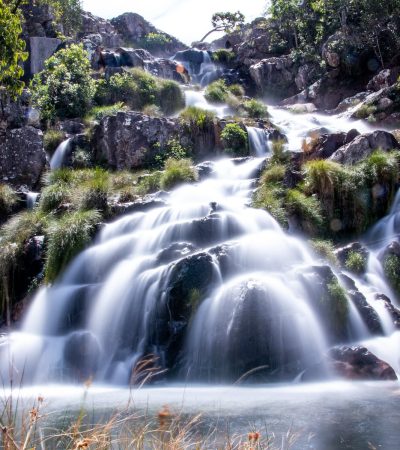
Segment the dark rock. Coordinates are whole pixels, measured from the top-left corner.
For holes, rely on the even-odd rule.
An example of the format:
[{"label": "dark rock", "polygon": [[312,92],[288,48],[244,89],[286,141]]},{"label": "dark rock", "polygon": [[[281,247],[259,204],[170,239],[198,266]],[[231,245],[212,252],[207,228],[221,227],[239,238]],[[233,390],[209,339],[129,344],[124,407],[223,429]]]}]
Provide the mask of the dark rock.
[{"label": "dark rock", "polygon": [[383,294],[376,294],[375,299],[375,301],[382,302],[385,304],[386,309],[389,313],[392,319],[394,324],[397,329],[400,329],[400,310],[396,307],[393,304],[389,298]]},{"label": "dark rock", "polygon": [[100,345],[95,336],[91,333],[87,331],[78,331],[71,334],[66,341],[64,349],[63,358],[67,371],[68,371],[67,376],[70,376],[73,380],[86,381],[95,374],[98,368],[98,363],[101,351]]},{"label": "dark rock", "polygon": [[369,133],[358,136],[354,140],[340,148],[329,158],[332,160],[344,164],[353,165],[371,155],[375,150],[380,149],[384,151],[389,151],[400,148],[400,145],[391,133],[384,131],[374,131],[373,133]]},{"label": "dark rock", "polygon": [[397,380],[397,377],[392,367],[385,362],[379,359],[365,347],[358,346],[356,347],[340,347],[330,350],[329,357],[331,359],[331,363],[336,373],[341,377],[352,380]]},{"label": "dark rock", "polygon": [[196,165],[197,173],[198,171],[199,180],[201,180],[210,177],[214,170],[214,163],[211,161],[206,161]]},{"label": "dark rock", "polygon": [[187,256],[195,251],[196,247],[189,243],[180,242],[182,243],[176,243],[172,244],[167,248],[161,251],[157,256],[157,261],[161,264],[165,264],[175,260],[180,259]]},{"label": "dark rock", "polygon": [[112,47],[117,47],[122,45],[123,39],[118,33],[115,27],[111,23],[111,22],[102,18],[95,16],[89,12],[84,11],[81,16],[82,18],[82,23],[79,36],[86,43],[85,47],[87,47],[88,42],[95,40],[95,46]]},{"label": "dark rock", "polygon": [[365,261],[367,261],[369,256],[369,252],[368,249],[358,242],[355,242],[340,248],[335,251],[335,254],[340,264],[343,268],[346,268],[346,262],[351,252],[354,252],[359,254],[363,257]]},{"label": "dark rock", "polygon": [[165,202],[161,199],[156,199],[153,195],[149,195],[130,202],[121,202],[119,201],[109,202],[109,206],[110,214],[113,217],[120,216],[126,214],[130,214],[136,212],[142,212],[147,211],[151,209],[165,206]]},{"label": "dark rock", "polygon": [[30,94],[28,90],[24,89],[20,97],[15,100],[11,100],[7,94],[0,88],[0,133],[6,129],[20,128],[26,125],[31,125],[38,128],[40,127],[40,113],[30,105]]},{"label": "dark rock", "polygon": [[43,147],[43,132],[31,126],[25,126],[21,128],[8,130],[7,129],[4,135],[0,135],[0,177],[1,181],[17,187],[25,184],[30,190],[39,184],[40,179],[43,172],[47,166],[46,154]]},{"label": "dark rock", "polygon": [[371,79],[366,88],[373,91],[378,91],[384,88],[388,88],[396,83],[400,75],[400,67],[393,67],[395,68],[386,69],[381,71]]}]

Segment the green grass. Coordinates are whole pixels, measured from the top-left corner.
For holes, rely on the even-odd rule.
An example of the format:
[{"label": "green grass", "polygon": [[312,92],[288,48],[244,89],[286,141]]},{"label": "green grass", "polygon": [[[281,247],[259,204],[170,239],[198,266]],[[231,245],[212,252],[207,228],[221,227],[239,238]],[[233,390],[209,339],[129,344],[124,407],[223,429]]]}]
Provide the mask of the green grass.
[{"label": "green grass", "polygon": [[213,51],[212,57],[213,61],[218,63],[227,64],[231,63],[235,58],[236,57],[234,52],[230,50],[224,49],[219,49],[214,52]]},{"label": "green grass", "polygon": [[268,116],[268,110],[266,105],[265,105],[261,102],[255,99],[249,99],[251,100],[247,100],[243,103],[243,107],[248,117],[257,119],[260,118],[264,118]]},{"label": "green grass", "polygon": [[126,111],[127,109],[123,102],[118,102],[112,105],[98,106],[93,107],[89,112],[86,118],[86,120],[94,120],[99,122],[104,118],[115,114],[120,111]]},{"label": "green grass", "polygon": [[341,286],[336,278],[335,278],[327,285],[329,297],[328,302],[329,302],[330,318],[333,329],[341,335],[347,327],[348,316],[349,312],[349,306],[347,298],[346,292],[342,286]]},{"label": "green grass", "polygon": [[207,86],[205,93],[205,97],[209,102],[219,104],[226,103],[226,100],[230,92],[226,83],[222,80],[217,80]]},{"label": "green grass", "polygon": [[283,181],[286,173],[286,166],[283,164],[273,164],[266,168],[263,173],[261,177],[261,183],[265,184],[272,183],[279,183]]},{"label": "green grass", "polygon": [[202,109],[194,106],[191,106],[182,111],[179,117],[183,123],[190,127],[194,132],[203,130],[214,123],[215,115],[213,112]]},{"label": "green grass", "polygon": [[291,189],[287,192],[285,201],[286,209],[289,214],[293,214],[299,217],[299,218],[302,223],[302,229],[307,228],[309,233],[318,234],[318,230],[322,229],[324,223],[324,219],[319,201],[313,196],[307,196],[302,192],[296,189]]},{"label": "green grass", "polygon": [[10,214],[13,208],[17,204],[18,198],[16,192],[8,185],[4,184],[0,184],[0,221],[5,218],[9,214]]},{"label": "green grass", "polygon": [[230,123],[225,126],[221,133],[221,140],[226,151],[233,153],[233,155],[238,156],[244,156],[248,155],[248,137],[247,133],[239,124],[235,123]]},{"label": "green grass", "polygon": [[159,102],[158,102],[162,112],[166,115],[170,115],[184,108],[185,104],[184,96],[179,84],[174,81],[170,80],[164,80],[159,83],[160,85],[158,94],[159,98]]},{"label": "green grass", "polygon": [[101,215],[96,211],[90,210],[88,211],[78,211],[64,214],[61,219],[50,222],[47,229],[48,245],[47,257],[45,267],[45,281],[49,283],[53,282],[65,268],[72,259],[90,243],[97,225],[101,219]]},{"label": "green grass", "polygon": [[60,130],[53,129],[49,129],[44,133],[43,140],[43,144],[46,152],[50,153],[48,154],[53,154],[54,152],[57,148],[65,139],[65,133]]},{"label": "green grass", "polygon": [[350,251],[345,262],[345,267],[350,271],[357,274],[361,274],[365,272],[367,264],[367,261],[365,256],[359,252],[355,251]]},{"label": "green grass", "polygon": [[328,262],[336,267],[339,263],[335,253],[335,248],[333,242],[329,240],[317,239],[310,240],[310,244],[315,253]]},{"label": "green grass", "polygon": [[276,140],[272,142],[272,149],[271,164],[286,164],[289,162],[290,156],[290,152],[286,150],[286,144],[284,140]]},{"label": "green grass", "polygon": [[180,184],[197,180],[197,174],[196,170],[192,165],[192,161],[189,159],[184,159],[178,160],[171,158],[166,161],[165,165],[165,169],[161,176],[160,185],[163,190],[169,190],[175,187]]},{"label": "green grass", "polygon": [[396,293],[400,295],[400,257],[393,254],[389,254],[384,258],[383,265],[384,273],[389,283]]}]

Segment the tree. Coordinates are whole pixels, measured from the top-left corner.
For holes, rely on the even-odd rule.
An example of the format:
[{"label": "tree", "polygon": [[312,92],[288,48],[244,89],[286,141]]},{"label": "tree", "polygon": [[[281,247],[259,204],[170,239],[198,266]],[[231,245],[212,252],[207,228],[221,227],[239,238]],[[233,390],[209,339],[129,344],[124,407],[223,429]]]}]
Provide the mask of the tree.
[{"label": "tree", "polygon": [[78,117],[83,117],[90,109],[95,90],[95,83],[91,76],[91,70],[87,52],[84,50],[82,45],[73,44],[69,47],[61,50],[48,59],[45,63],[45,69],[34,77],[31,84],[33,102],[41,111],[42,118],[49,120]]},{"label": "tree", "polygon": [[21,94],[24,84],[21,78],[24,72],[22,66],[23,61],[27,59],[28,55],[25,51],[25,43],[21,38],[22,29],[20,17],[14,4],[9,5],[0,0],[0,86],[4,88],[9,95],[14,98]]},{"label": "tree", "polygon": [[68,36],[74,36],[80,28],[82,21],[82,11],[81,0],[38,0],[42,4],[47,4],[52,7],[55,13],[56,20],[62,24],[63,28],[64,34]]},{"label": "tree", "polygon": [[229,33],[240,27],[244,24],[245,16],[239,11],[234,13],[226,12],[220,12],[213,14],[211,22],[213,27],[199,42],[202,42],[211,34],[215,32],[222,31]]}]

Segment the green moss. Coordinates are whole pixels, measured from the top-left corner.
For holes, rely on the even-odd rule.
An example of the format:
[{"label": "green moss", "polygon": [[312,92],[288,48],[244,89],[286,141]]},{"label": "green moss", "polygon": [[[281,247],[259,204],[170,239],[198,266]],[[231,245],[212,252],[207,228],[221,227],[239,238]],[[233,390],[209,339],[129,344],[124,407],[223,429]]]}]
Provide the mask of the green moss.
[{"label": "green moss", "polygon": [[355,251],[350,251],[345,262],[345,267],[350,271],[354,273],[359,274],[364,273],[366,269],[367,261],[365,256],[359,252]]},{"label": "green moss", "polygon": [[363,104],[365,105],[360,106],[355,113],[356,117],[359,119],[368,119],[369,117],[374,115],[374,114],[377,110],[377,108],[373,105]]},{"label": "green moss", "polygon": [[160,82],[160,86],[158,95],[159,97],[159,104],[161,109],[164,114],[169,115],[174,113],[184,108],[185,104],[184,96],[179,84],[174,81],[170,80],[165,80]]},{"label": "green moss", "polygon": [[53,154],[54,152],[57,148],[65,139],[65,133],[59,130],[53,129],[49,129],[44,133],[43,140],[44,147],[46,152],[50,153],[48,154]]},{"label": "green moss", "polygon": [[327,300],[327,305],[329,313],[331,325],[333,329],[339,336],[345,334],[348,320],[349,308],[346,292],[342,286],[341,286],[335,277],[327,286],[329,298]]},{"label": "green moss", "polygon": [[96,211],[91,210],[89,211],[78,211],[70,213],[66,213],[62,218],[56,221],[52,221],[47,228],[48,242],[48,247],[47,258],[45,268],[45,279],[47,283],[53,282],[65,268],[71,260],[87,246],[90,242],[97,225],[101,218],[100,214]]},{"label": "green moss", "polygon": [[248,117],[253,118],[262,118],[267,117],[268,113],[268,110],[266,106],[261,102],[255,99],[250,99],[252,100],[248,100],[243,103],[243,107]]},{"label": "green moss", "polygon": [[394,254],[390,254],[385,257],[383,264],[384,273],[389,283],[396,293],[400,295],[400,257]]},{"label": "green moss", "polygon": [[189,159],[176,160],[176,159],[171,158],[166,161],[165,165],[165,169],[161,176],[160,183],[161,188],[165,190],[169,190],[175,187],[180,184],[197,180],[197,174],[196,170],[192,165],[192,161]]},{"label": "green moss", "polygon": [[334,252],[335,248],[332,241],[328,240],[319,239],[315,239],[310,241],[311,246],[315,252],[315,253],[334,266],[338,266],[338,260]]},{"label": "green moss", "polygon": [[225,126],[221,133],[221,140],[226,150],[230,150],[235,156],[244,156],[248,154],[248,137],[247,133],[239,124],[235,123],[230,123]]}]

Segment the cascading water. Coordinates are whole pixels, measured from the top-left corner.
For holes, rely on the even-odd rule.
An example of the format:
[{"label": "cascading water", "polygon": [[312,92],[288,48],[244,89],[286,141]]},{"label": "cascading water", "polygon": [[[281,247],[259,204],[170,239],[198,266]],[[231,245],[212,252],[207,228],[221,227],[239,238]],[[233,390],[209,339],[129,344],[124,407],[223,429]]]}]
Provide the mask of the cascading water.
[{"label": "cascading water", "polygon": [[68,155],[70,148],[71,139],[69,138],[61,142],[61,143],[57,148],[54,153],[50,161],[50,166],[51,170],[55,170],[61,168],[65,163],[66,158]]},{"label": "cascading water", "polygon": [[28,209],[32,209],[36,206],[39,195],[39,193],[33,192],[27,192],[26,195],[26,205]]},{"label": "cascading water", "polygon": [[267,133],[264,129],[255,127],[246,127],[248,135],[250,152],[253,155],[257,156],[261,156],[266,153],[269,149],[269,145]]}]

